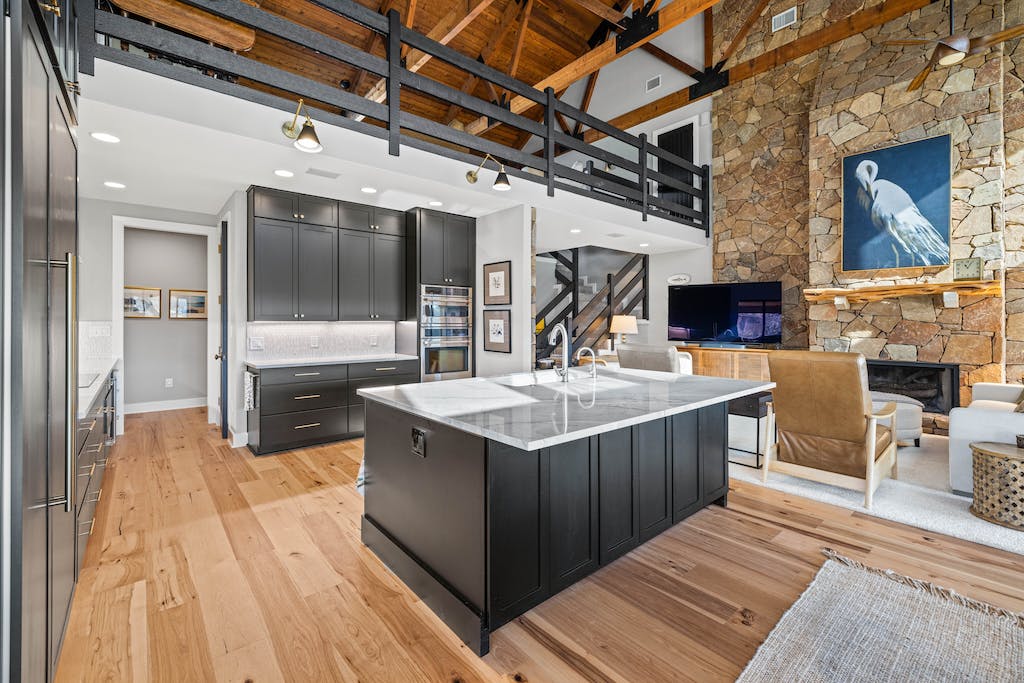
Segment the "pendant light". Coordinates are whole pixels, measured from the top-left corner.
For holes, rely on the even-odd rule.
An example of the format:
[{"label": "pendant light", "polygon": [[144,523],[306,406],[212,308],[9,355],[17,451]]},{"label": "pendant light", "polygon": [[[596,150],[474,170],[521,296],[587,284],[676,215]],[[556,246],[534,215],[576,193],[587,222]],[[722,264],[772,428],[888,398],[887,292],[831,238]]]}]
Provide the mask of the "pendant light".
[{"label": "pendant light", "polygon": [[[323,149],[316,132],[314,125],[303,99],[298,99],[298,105],[293,120],[282,125],[282,131],[285,136],[293,141],[294,148],[306,153],[320,153]],[[298,124],[298,116],[304,111],[306,119],[299,129]]]}]

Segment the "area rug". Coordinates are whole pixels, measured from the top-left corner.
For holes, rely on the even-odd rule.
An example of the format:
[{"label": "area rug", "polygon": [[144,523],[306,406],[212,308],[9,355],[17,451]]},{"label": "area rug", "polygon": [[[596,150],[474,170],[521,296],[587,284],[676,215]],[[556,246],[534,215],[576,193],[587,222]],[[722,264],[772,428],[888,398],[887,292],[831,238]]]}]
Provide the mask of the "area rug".
[{"label": "area rug", "polygon": [[886,681],[944,682],[1021,682],[1024,671],[1024,614],[1013,613],[963,596],[930,583],[864,565],[825,549],[828,559],[806,591],[782,617],[737,681],[744,683],[767,681],[807,682]]}]

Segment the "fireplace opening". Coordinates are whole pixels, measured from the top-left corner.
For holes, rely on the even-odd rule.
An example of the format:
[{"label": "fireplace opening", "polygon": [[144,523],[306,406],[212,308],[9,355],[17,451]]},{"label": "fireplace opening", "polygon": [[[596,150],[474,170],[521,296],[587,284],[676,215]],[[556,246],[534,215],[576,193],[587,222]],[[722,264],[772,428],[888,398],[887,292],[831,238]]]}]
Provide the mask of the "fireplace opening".
[{"label": "fireplace opening", "polygon": [[924,412],[929,413],[948,414],[952,408],[959,406],[959,365],[951,364],[881,360],[867,360],[868,385],[871,390],[905,395],[921,401],[924,405]]}]

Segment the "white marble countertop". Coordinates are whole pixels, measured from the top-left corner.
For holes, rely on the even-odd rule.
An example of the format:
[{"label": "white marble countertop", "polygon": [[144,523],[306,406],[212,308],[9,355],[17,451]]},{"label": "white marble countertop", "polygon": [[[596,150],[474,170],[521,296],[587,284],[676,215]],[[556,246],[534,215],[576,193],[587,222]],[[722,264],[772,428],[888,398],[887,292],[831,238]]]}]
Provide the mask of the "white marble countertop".
[{"label": "white marble countertop", "polygon": [[553,370],[485,378],[475,378],[418,384],[362,389],[357,393],[368,399],[524,450],[534,450],[720,403],[774,388],[774,383],[637,370],[610,370],[599,366],[597,378],[591,378],[588,369],[573,368],[570,383],[562,383]]},{"label": "white marble countertop", "polygon": [[380,355],[344,356],[302,357],[282,359],[262,360],[246,359],[246,365],[259,369],[321,365],[344,364],[366,362],[372,363],[377,362],[418,360],[418,356],[401,354],[384,354]]},{"label": "white marble countertop", "polygon": [[91,378],[90,384],[78,387],[78,398],[77,415],[78,419],[84,419],[92,404],[102,389],[106,387],[106,381],[117,362],[116,358],[111,357],[101,359],[91,358],[84,362],[79,362],[79,384],[85,379]]}]

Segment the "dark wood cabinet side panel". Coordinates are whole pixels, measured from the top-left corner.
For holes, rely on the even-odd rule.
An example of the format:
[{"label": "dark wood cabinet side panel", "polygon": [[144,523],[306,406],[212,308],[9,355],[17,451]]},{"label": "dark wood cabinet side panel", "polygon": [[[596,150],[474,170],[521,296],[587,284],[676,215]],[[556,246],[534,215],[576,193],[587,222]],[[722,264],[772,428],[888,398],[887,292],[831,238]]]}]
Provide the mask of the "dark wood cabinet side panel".
[{"label": "dark wood cabinet side panel", "polygon": [[601,565],[605,564],[627,552],[639,543],[636,463],[632,428],[625,428],[598,435],[599,461],[599,539]]},{"label": "dark wood cabinet side panel", "polygon": [[678,522],[701,508],[700,448],[699,412],[691,411],[671,416],[672,486],[673,514],[673,523]]},{"label": "dark wood cabinet side panel", "polygon": [[547,456],[543,451],[526,452],[490,440],[487,444],[488,462],[488,525],[490,581],[490,599],[489,603],[490,627],[494,628],[542,601],[548,594],[548,524],[546,504],[548,498],[545,487]]},{"label": "dark wood cabinet side panel", "polygon": [[549,449],[549,518],[550,536],[552,540],[550,554],[550,579],[552,592],[556,592],[586,576],[599,566],[598,507],[598,474],[597,437],[558,445]]},{"label": "dark wood cabinet side panel", "polygon": [[703,484],[702,501],[707,504],[718,500],[727,494],[728,488],[727,404],[723,404],[700,409],[700,437],[702,480]]},{"label": "dark wood cabinet side panel", "polygon": [[668,420],[657,420],[640,424],[635,427],[637,442],[635,456],[637,461],[639,492],[638,498],[639,514],[640,542],[644,542],[665,530],[672,524],[672,502],[671,453],[669,439],[670,428]]}]

